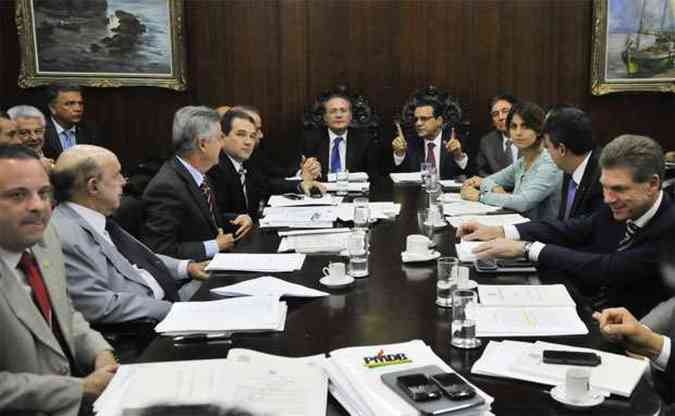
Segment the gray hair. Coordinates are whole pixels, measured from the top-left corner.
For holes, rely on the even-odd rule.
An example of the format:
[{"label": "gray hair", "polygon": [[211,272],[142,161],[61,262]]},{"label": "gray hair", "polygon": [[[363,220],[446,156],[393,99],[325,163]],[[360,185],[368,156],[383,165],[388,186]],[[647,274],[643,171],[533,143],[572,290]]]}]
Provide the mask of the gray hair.
[{"label": "gray hair", "polygon": [[54,188],[54,197],[57,202],[62,202],[71,201],[75,191],[85,189],[90,178],[100,178],[102,174],[102,170],[99,164],[92,156],[81,161],[75,165],[67,169],[59,170],[53,170],[50,174],[50,180]]},{"label": "gray hair", "polygon": [[43,126],[46,125],[46,120],[44,114],[40,110],[35,107],[28,105],[18,105],[10,108],[7,112],[11,119],[15,120],[18,118],[39,118]]},{"label": "gray hair", "polygon": [[173,122],[172,132],[172,143],[176,153],[180,155],[184,155],[189,153],[196,149],[196,139],[202,137],[208,136],[213,130],[215,125],[220,124],[220,115],[214,110],[204,106],[187,106],[176,111]]},{"label": "gray hair", "polygon": [[631,169],[633,182],[644,183],[650,180],[654,174],[658,176],[660,184],[662,184],[665,170],[665,162],[662,148],[657,142],[650,138],[645,136],[633,135],[626,134],[615,138],[604,147],[599,159],[599,164],[602,169],[623,168]]}]

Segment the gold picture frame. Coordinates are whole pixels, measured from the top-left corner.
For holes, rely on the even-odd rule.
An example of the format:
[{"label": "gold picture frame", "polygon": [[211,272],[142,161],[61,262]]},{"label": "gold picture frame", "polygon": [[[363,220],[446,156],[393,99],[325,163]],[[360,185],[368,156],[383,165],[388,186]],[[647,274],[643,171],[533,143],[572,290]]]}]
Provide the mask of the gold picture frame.
[{"label": "gold picture frame", "polygon": [[590,87],[593,96],[619,92],[675,92],[675,10],[671,10],[671,2],[667,0],[593,0],[593,27]]},{"label": "gold picture frame", "polygon": [[95,0],[73,1],[51,0],[16,0],[15,17],[21,49],[21,64],[18,85],[24,89],[64,81],[92,87],[113,87],[146,86],[166,88],[181,91],[187,89],[185,41],[183,22],[184,0],[147,0],[132,2],[128,0]]}]

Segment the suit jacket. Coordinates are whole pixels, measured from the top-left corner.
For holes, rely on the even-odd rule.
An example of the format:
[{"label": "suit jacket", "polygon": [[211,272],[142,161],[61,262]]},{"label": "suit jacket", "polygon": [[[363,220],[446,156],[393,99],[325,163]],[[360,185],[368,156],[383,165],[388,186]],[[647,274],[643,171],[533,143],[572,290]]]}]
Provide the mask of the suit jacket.
[{"label": "suit jacket", "polygon": [[[56,160],[63,150],[64,150],[51,117],[52,116],[46,116],[45,137],[45,142],[43,148],[43,152],[46,157]],[[101,140],[100,139],[98,128],[93,122],[83,120],[76,126],[76,144],[91,144],[100,145]]]},{"label": "suit jacket", "polygon": [[675,207],[668,195],[664,194],[661,204],[655,215],[634,237],[630,246],[621,252],[616,250],[625,233],[625,223],[614,220],[610,209],[606,205],[591,215],[563,221],[537,221],[516,225],[521,240],[540,241],[547,244],[539,256],[539,265],[545,269],[563,272],[578,282],[583,288],[595,290],[604,287],[608,289],[604,300],[608,306],[626,306],[637,316],[641,316],[666,297],[668,292],[663,287],[659,272],[659,247],[675,230]]},{"label": "suit jacket", "polygon": [[44,279],[51,302],[52,310],[77,369],[71,369],[67,357],[56,338],[32,300],[6,265],[0,260],[0,325],[2,332],[0,339],[0,412],[4,415],[35,414],[47,414],[63,416],[74,416],[78,414],[82,396],[81,379],[71,376],[71,372],[88,373],[93,367],[96,354],[112,348],[99,333],[91,329],[80,313],[74,309],[66,291],[64,263],[59,241],[53,229],[48,227],[42,241],[34,245],[32,249]]},{"label": "suit jacket", "polygon": [[[51,220],[55,227],[62,242],[69,292],[76,307],[89,322],[104,323],[117,323],[143,318],[163,319],[171,307],[171,302],[154,298],[152,290],[131,263],[120,253],[116,247],[105,239],[82,217],[74,210],[66,204],[60,204],[55,209]],[[158,257],[171,274],[171,278],[178,282],[181,278],[178,273],[179,261],[170,257],[159,255]]]},{"label": "suit jacket", "polygon": [[[591,214],[604,205],[602,188],[599,181],[601,172],[598,164],[599,150],[593,150],[590,156],[580,183],[578,185],[571,209],[569,217],[574,218],[579,216]],[[565,214],[567,203],[567,193],[572,175],[564,174],[561,192],[561,201],[558,219],[563,220]]]},{"label": "suit jacket", "polygon": [[508,166],[512,161],[507,159],[508,155],[504,150],[502,133],[497,130],[493,130],[483,136],[480,140],[479,150],[475,158],[475,171],[478,176],[485,177],[497,172]]},{"label": "suit jacket", "polygon": [[215,203],[215,220],[210,212],[206,198],[195,182],[190,173],[176,157],[172,157],[162,167],[145,189],[143,196],[143,200],[145,204],[145,221],[141,233],[143,242],[155,252],[176,258],[183,259],[205,260],[207,257],[203,242],[215,239],[218,233],[218,228],[222,227],[225,233],[233,232],[232,226],[226,224],[221,216],[216,214],[221,211]]},{"label": "suit jacket", "polygon": [[[374,178],[380,174],[380,154],[381,150],[378,141],[371,136],[370,132],[366,129],[361,129],[349,128],[347,137],[346,160],[346,168],[352,172],[364,172],[368,173],[369,177]],[[302,154],[307,157],[316,157],[321,164],[322,172],[322,178],[327,178],[330,156],[330,141],[327,128],[315,129],[304,131],[302,146]]]},{"label": "suit jacket", "polygon": [[[425,161],[425,140],[419,137],[415,137],[407,141],[407,146],[405,158],[401,164],[397,166],[393,160],[393,152],[392,155],[392,172],[415,172],[420,170],[420,164]],[[441,179],[452,179],[458,176],[466,173],[466,169],[459,168],[452,155],[449,154],[445,148],[447,144],[446,133],[444,130],[442,138],[440,153],[440,168],[439,170]]]}]

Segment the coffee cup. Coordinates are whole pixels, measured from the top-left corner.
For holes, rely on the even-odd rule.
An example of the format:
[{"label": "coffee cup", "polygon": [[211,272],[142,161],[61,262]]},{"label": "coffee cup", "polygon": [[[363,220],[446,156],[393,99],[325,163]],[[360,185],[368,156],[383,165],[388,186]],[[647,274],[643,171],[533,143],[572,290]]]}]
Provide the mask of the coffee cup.
[{"label": "coffee cup", "polygon": [[584,399],[588,395],[590,386],[589,384],[590,372],[588,369],[575,367],[576,368],[571,368],[566,372],[565,385],[565,393],[568,400],[575,401],[579,401]]},{"label": "coffee cup", "polygon": [[408,254],[419,255],[429,255],[429,246],[431,242],[426,236],[418,234],[413,234],[406,237],[406,250]]},{"label": "coffee cup", "polygon": [[346,273],[346,268],[344,263],[335,262],[331,262],[328,266],[323,268],[322,271],[323,275],[327,277],[331,281],[340,281],[345,279]]}]

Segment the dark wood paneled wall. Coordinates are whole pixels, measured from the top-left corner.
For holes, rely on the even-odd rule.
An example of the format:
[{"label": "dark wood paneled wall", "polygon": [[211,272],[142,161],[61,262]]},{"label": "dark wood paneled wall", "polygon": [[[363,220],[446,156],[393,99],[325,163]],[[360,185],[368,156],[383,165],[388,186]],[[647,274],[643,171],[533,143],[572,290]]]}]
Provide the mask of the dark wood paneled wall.
[{"label": "dark wood paneled wall", "polygon": [[[168,154],[173,111],[186,104],[210,105],[248,103],[258,106],[263,112],[266,136],[283,159],[296,152],[302,108],[319,92],[343,82],[366,95],[385,121],[384,137],[391,137],[390,120],[409,94],[417,87],[433,84],[446,89],[458,97],[474,127],[474,141],[489,128],[487,101],[497,90],[505,90],[545,106],[560,102],[574,103],[592,113],[597,138],[602,144],[618,134],[627,132],[651,135],[670,149],[675,148],[675,138],[671,137],[675,116],[675,97],[671,94],[641,94],[594,97],[589,94],[589,72],[592,14],[592,0],[186,0],[185,9],[189,91],[179,92],[153,88],[87,89],[86,94],[88,117],[98,120],[108,144],[128,166],[151,156]],[[20,90],[16,83],[20,61],[12,0],[0,0],[0,101],[4,107],[21,102],[37,102],[42,95],[40,90]]]}]

